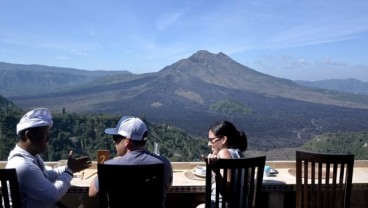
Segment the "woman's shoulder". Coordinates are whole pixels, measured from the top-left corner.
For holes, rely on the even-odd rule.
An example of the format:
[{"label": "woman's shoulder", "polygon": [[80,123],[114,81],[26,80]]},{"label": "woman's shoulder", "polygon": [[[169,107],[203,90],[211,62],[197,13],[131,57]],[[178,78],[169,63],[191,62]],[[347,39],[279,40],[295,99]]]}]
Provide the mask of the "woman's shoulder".
[{"label": "woman's shoulder", "polygon": [[223,149],[221,149],[218,153],[217,155],[221,158],[227,159],[231,159],[232,158],[231,151],[230,153],[229,149],[225,148]]}]

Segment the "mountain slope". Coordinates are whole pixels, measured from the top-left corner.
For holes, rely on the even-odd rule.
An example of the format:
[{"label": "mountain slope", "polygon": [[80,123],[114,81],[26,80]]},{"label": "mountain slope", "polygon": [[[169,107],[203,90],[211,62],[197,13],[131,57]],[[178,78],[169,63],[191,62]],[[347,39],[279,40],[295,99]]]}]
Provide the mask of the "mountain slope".
[{"label": "mountain slope", "polygon": [[160,73],[167,73],[178,77],[178,81],[186,77],[189,78],[198,78],[208,83],[232,89],[246,90],[263,94],[267,96],[289,98],[309,102],[335,105],[347,107],[362,108],[368,109],[368,97],[364,97],[324,90],[307,88],[299,85],[290,80],[278,78],[261,73],[242,65],[234,61],[223,53],[216,54],[212,54],[206,51],[199,51],[187,59],[181,60],[174,64],[164,68]]},{"label": "mountain slope", "polygon": [[[324,90],[317,90],[300,86],[289,80],[276,78],[256,71],[241,65],[222,53],[214,54],[204,51],[199,51],[190,57],[179,61],[163,69],[159,72],[128,77],[121,77],[115,76],[110,79],[104,78],[66,92],[64,91],[36,96],[11,97],[12,101],[23,108],[32,108],[40,106],[46,106],[59,113],[64,107],[68,112],[89,113],[108,113],[120,115],[131,115],[142,116],[153,122],[166,123],[182,128],[190,133],[206,136],[208,125],[215,121],[226,119],[234,122],[237,126],[248,134],[251,148],[264,150],[283,147],[297,147],[317,135],[325,132],[346,131],[360,131],[367,128],[368,107],[367,96],[354,95]],[[235,111],[228,111],[211,107],[220,105],[226,102],[231,107],[239,109],[239,105],[246,110],[241,113],[230,113]]]}]

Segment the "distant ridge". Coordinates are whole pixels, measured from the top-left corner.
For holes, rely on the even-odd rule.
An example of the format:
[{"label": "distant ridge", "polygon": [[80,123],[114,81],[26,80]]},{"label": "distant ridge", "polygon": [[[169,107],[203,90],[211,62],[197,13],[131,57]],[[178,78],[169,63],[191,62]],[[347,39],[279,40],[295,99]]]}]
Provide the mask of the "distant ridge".
[{"label": "distant ridge", "polygon": [[333,79],[314,81],[308,81],[296,80],[295,82],[301,85],[305,86],[331,90],[350,93],[359,94],[363,94],[368,95],[368,82],[364,82],[359,80],[350,78],[351,79]]},{"label": "distant ridge", "polygon": [[67,88],[74,87],[91,82],[104,77],[121,74],[130,74],[130,72],[124,71],[116,72],[118,71],[90,71],[70,68],[47,66],[32,64],[34,65],[14,64],[0,62],[0,95],[7,96],[14,96],[35,95],[65,90]]}]

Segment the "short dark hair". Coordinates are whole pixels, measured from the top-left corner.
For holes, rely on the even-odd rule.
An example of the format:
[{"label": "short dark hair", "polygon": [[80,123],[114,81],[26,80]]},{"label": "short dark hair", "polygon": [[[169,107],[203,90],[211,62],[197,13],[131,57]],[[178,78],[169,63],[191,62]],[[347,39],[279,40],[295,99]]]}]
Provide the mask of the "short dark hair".
[{"label": "short dark hair", "polygon": [[25,140],[25,135],[26,131],[32,131],[30,132],[34,134],[36,133],[40,130],[38,129],[41,129],[41,127],[31,127],[33,128],[29,128],[21,130],[17,135],[18,137],[18,139],[23,140]]}]

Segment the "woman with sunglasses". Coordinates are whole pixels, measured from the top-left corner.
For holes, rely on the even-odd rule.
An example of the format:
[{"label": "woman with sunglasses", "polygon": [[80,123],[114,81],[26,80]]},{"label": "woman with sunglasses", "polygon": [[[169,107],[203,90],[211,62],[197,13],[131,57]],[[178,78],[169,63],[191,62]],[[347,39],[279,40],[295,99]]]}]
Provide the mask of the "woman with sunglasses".
[{"label": "woman with sunglasses", "polygon": [[[236,128],[231,122],[227,121],[218,121],[211,125],[208,132],[208,145],[211,149],[211,153],[206,156],[208,157],[202,156],[202,160],[208,160],[205,162],[211,163],[215,162],[220,158],[225,159],[240,158],[244,158],[243,153],[247,148],[247,138],[244,132]],[[216,185],[215,181],[212,181],[211,196],[212,201],[214,201],[216,192]],[[222,177],[221,171],[219,170],[213,174],[217,174],[215,178]],[[196,207],[199,208],[205,207],[203,203]]]},{"label": "woman with sunglasses", "polygon": [[243,158],[243,153],[247,148],[247,138],[244,132],[237,130],[235,126],[231,122],[227,121],[218,121],[211,125],[209,129],[208,136],[208,145],[212,151],[207,157],[209,163],[210,162],[219,158]]}]

